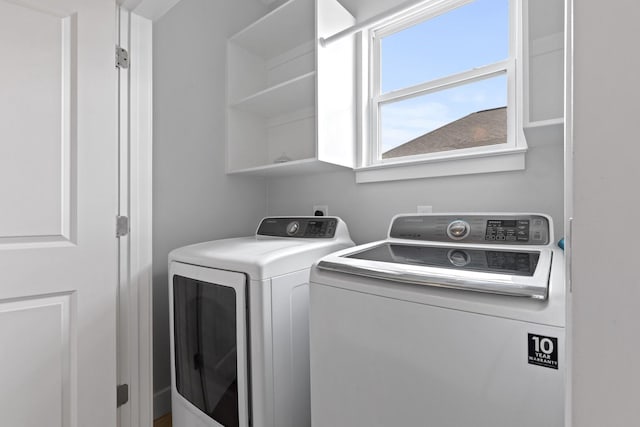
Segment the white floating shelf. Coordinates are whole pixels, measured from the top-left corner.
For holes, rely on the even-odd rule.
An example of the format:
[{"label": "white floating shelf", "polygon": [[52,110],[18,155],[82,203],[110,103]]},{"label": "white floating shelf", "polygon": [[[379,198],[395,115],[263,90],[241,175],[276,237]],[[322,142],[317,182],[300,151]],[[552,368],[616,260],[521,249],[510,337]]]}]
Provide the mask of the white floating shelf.
[{"label": "white floating shelf", "polygon": [[316,72],[314,71],[269,88],[247,97],[231,104],[231,106],[240,110],[254,113],[266,118],[273,118],[297,110],[314,107],[315,91],[315,78]]},{"label": "white floating shelf", "polygon": [[290,0],[230,38],[230,41],[267,59],[278,56],[296,47],[309,40],[315,40],[315,26],[313,8],[309,0]]},{"label": "white floating shelf", "polygon": [[530,145],[533,143],[538,145],[548,143],[556,143],[564,140],[564,120],[561,118],[557,119],[552,119],[548,120],[531,122],[524,126],[524,130],[525,136]]},{"label": "white floating shelf", "polygon": [[286,176],[300,174],[307,174],[320,173],[348,169],[344,167],[333,164],[320,161],[313,158],[311,159],[294,160],[282,163],[278,163],[250,168],[230,171],[229,174],[238,174],[271,177]]},{"label": "white floating shelf", "polygon": [[[352,36],[326,48],[318,49],[317,43],[318,37],[333,34],[353,25],[356,19],[336,0],[285,0],[283,4],[230,38],[227,44],[227,173],[269,177],[343,170],[341,165],[353,166],[355,153],[355,56],[355,41]],[[274,159],[287,156],[295,160],[283,163],[272,163]]]}]

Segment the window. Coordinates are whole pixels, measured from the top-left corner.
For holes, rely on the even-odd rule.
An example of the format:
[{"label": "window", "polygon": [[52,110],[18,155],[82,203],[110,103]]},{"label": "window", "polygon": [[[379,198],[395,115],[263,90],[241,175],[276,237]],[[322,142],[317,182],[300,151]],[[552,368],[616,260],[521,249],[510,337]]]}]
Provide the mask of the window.
[{"label": "window", "polygon": [[[523,151],[527,148],[524,139],[517,136],[515,57],[516,3],[520,0],[433,0],[414,7],[369,30],[369,113],[364,118],[365,131],[363,141],[362,171],[421,164],[424,173],[414,170],[409,177],[394,172],[399,178],[470,173],[478,172],[478,161],[467,171],[461,161],[484,158],[483,171],[519,169],[524,167]],[[501,155],[507,155],[508,165],[497,165],[494,160]],[[442,168],[445,160],[454,166]],[[428,164],[436,162],[439,166],[430,168]],[[515,160],[514,153],[519,153],[520,160]],[[487,157],[494,159],[487,163]]]}]

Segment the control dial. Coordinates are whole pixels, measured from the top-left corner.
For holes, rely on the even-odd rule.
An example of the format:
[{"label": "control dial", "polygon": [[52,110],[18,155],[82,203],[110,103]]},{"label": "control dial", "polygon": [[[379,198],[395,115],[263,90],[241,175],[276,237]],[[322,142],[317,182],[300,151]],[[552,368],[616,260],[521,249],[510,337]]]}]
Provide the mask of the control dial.
[{"label": "control dial", "polygon": [[286,228],[286,231],[289,236],[292,236],[296,234],[300,227],[300,225],[298,221],[293,221],[289,223]]},{"label": "control dial", "polygon": [[455,240],[459,240],[463,239],[468,236],[470,232],[470,228],[469,224],[465,221],[461,220],[455,220],[450,223],[447,228],[447,234],[451,239]]}]

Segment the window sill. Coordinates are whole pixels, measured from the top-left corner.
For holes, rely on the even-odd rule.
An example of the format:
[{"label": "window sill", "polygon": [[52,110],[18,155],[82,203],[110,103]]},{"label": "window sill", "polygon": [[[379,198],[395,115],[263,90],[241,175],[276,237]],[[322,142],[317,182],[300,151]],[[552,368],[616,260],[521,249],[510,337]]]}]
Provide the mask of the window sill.
[{"label": "window sill", "polygon": [[521,170],[525,170],[525,158],[526,148],[511,148],[480,154],[476,153],[464,156],[449,156],[436,159],[428,159],[378,164],[355,169],[357,183],[366,183],[438,177]]}]

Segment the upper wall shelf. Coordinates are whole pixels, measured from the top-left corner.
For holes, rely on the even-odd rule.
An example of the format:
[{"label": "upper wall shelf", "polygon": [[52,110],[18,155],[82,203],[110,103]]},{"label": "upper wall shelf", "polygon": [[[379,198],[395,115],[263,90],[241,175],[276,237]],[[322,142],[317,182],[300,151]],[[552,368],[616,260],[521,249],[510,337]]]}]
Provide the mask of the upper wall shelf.
[{"label": "upper wall shelf", "polygon": [[527,139],[541,142],[562,140],[562,133],[564,109],[564,4],[563,0],[554,0],[541,2],[533,0],[524,0],[525,13],[523,21],[525,26],[524,61],[525,81],[524,92],[524,126]]},{"label": "upper wall shelf", "polygon": [[314,108],[315,78],[315,72],[311,72],[276,85],[251,95],[230,105],[241,110],[254,113],[262,117],[268,118],[272,118],[286,114],[297,110]]},{"label": "upper wall shelf", "polygon": [[273,176],[324,171],[340,166],[353,167],[355,160],[355,42],[352,36],[326,47],[319,46],[319,38],[329,36],[354,24],[355,18],[336,0],[290,0],[228,39],[227,47],[227,173]]},{"label": "upper wall shelf", "polygon": [[306,41],[313,40],[315,36],[315,28],[314,15],[311,9],[312,1],[288,1],[230,38],[230,41],[266,59],[275,58],[293,49]]}]

